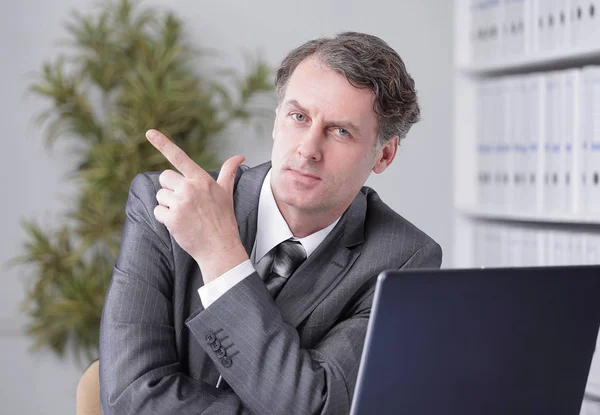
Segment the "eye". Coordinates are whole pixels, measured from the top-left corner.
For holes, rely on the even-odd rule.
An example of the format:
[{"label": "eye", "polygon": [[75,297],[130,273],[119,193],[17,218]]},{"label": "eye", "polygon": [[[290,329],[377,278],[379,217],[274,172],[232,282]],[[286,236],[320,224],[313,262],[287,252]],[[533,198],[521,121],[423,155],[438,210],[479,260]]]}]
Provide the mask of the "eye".
[{"label": "eye", "polygon": [[338,128],[337,131],[339,135],[343,137],[347,137],[350,136],[350,133],[346,130],[342,128]]},{"label": "eye", "polygon": [[306,119],[307,118],[303,115],[305,114],[297,113],[292,113],[291,116],[294,120],[300,122],[304,122]]},{"label": "eye", "polygon": [[339,127],[331,128],[331,132],[337,140],[347,141],[352,138],[352,134],[347,130],[343,128]]}]

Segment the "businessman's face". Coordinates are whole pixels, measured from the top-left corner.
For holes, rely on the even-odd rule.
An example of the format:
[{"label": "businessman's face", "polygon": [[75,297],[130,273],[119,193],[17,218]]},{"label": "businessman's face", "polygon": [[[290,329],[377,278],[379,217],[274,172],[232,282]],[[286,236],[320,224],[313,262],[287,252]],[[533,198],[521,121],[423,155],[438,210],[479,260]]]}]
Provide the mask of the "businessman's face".
[{"label": "businessman's face", "polygon": [[281,211],[286,209],[311,215],[338,216],[349,206],[372,171],[381,174],[394,158],[398,140],[397,136],[386,144],[375,149],[378,120],[373,108],[375,94],[368,88],[359,89],[351,85],[344,76],[324,65],[316,57],[309,57],[298,65],[288,82],[285,93],[278,108],[273,132],[272,171],[271,186]]}]

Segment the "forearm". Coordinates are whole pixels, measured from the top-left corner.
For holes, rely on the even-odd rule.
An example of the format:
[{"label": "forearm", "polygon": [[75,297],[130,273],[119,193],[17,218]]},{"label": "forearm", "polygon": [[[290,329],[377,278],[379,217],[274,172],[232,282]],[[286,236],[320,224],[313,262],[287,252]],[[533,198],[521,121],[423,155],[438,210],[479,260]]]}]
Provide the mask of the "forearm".
[{"label": "forearm", "polygon": [[[311,350],[302,349],[298,333],[294,327],[286,323],[259,276],[254,273],[239,283],[206,309],[194,314],[185,322],[200,344],[211,357],[230,386],[252,412],[264,414],[301,413],[311,414],[332,413],[347,413],[350,399],[344,371],[317,349]],[[214,350],[206,337],[206,333],[213,333],[225,350],[229,361],[223,362]],[[356,326],[358,331],[365,332],[367,318],[363,324]]]}]

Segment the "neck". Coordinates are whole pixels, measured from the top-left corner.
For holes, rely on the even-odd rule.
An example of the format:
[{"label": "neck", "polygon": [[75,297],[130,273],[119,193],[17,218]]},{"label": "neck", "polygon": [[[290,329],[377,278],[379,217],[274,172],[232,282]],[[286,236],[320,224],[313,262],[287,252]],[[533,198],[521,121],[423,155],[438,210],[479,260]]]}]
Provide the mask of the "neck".
[{"label": "neck", "polygon": [[325,212],[306,212],[300,211],[291,206],[276,201],[277,206],[293,235],[298,238],[303,238],[321,230],[333,223],[338,218],[343,214],[347,207],[338,210]]}]

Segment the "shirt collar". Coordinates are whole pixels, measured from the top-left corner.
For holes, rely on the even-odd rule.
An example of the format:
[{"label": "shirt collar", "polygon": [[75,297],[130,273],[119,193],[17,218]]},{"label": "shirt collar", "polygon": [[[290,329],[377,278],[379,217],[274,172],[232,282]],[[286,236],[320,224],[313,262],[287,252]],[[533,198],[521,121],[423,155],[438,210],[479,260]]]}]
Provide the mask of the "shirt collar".
[{"label": "shirt collar", "polygon": [[330,225],[314,233],[303,238],[295,238],[278,208],[273,195],[270,183],[271,173],[270,169],[263,182],[259,199],[255,256],[255,260],[258,261],[272,249],[280,243],[290,238],[299,241],[303,246],[308,256],[310,256],[331,231],[340,219],[339,217]]}]

